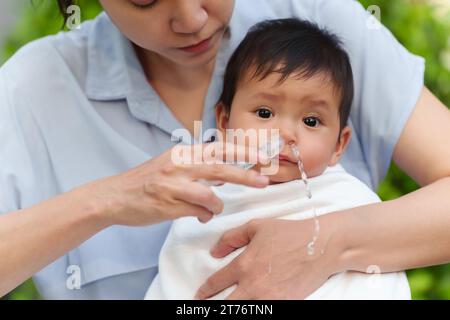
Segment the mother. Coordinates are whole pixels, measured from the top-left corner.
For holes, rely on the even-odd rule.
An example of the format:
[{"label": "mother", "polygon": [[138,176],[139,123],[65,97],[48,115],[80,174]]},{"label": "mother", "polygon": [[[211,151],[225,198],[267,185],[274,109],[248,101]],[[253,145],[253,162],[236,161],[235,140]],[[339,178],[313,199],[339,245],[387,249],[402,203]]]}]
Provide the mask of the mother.
[{"label": "mother", "polygon": [[[450,196],[450,112],[423,86],[424,61],[406,51],[385,28],[371,28],[365,11],[357,2],[348,0],[99,0],[106,12],[75,31],[45,38],[24,47],[0,69],[0,212],[5,213],[0,218],[0,295],[5,294],[32,275],[41,294],[46,298],[141,298],[157,270],[158,253],[172,219],[191,214],[206,221],[223,206],[209,188],[196,181],[200,179],[221,180],[261,187],[267,185],[267,179],[233,167],[200,165],[176,166],[170,162],[171,132],[184,126],[194,135],[194,121],[203,120],[203,129],[214,127],[214,105],[220,93],[223,71],[229,56],[251,25],[266,18],[298,17],[314,21],[340,35],[351,57],[356,83],[355,101],[350,123],[355,134],[342,163],[347,170],[375,189],[385,174],[392,159],[423,187],[419,190],[395,200],[361,207],[321,217],[321,241],[326,244],[326,251],[319,259],[307,259],[302,252],[312,233],[312,221],[255,221],[225,234],[212,252],[215,257],[225,256],[236,248],[249,244],[243,254],[208,280],[198,293],[200,298],[205,298],[235,283],[239,285],[230,298],[303,298],[317,288],[332,274],[346,270],[366,271],[369,266],[377,265],[383,273],[450,261]],[[59,0],[60,8],[65,9],[72,2]],[[265,273],[270,259],[273,272]]]}]

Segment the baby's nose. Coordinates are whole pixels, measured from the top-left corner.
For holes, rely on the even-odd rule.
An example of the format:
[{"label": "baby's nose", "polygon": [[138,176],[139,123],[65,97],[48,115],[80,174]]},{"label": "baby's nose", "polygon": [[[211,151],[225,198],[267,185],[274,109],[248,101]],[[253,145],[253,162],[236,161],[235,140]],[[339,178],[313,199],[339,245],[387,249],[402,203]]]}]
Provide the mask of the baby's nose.
[{"label": "baby's nose", "polygon": [[288,146],[292,144],[297,144],[297,138],[294,130],[285,129],[281,128],[283,129],[280,129],[280,135],[281,137],[284,141],[286,146]]}]

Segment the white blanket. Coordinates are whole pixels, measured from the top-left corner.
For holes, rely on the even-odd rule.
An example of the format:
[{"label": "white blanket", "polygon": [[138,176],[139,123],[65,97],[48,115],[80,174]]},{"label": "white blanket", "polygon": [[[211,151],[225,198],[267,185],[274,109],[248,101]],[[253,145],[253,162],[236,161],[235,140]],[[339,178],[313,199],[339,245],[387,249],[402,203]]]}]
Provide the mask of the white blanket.
[{"label": "white blanket", "polygon": [[[358,179],[348,174],[340,165],[329,168],[320,176],[310,179],[309,183],[313,196],[311,200],[307,199],[304,185],[300,180],[271,186],[264,189],[258,189],[228,184],[214,189],[215,193],[224,201],[224,211],[207,224],[202,224],[195,218],[183,218],[174,222],[160,254],[159,265],[159,273],[152,283],[144,299],[193,299],[198,288],[207,278],[227,264],[245,248],[239,249],[223,259],[212,258],[209,251],[224,232],[256,218],[276,218],[298,220],[312,217],[311,204],[315,206],[318,215],[381,201],[377,195]],[[347,272],[335,275],[328,279],[326,283],[307,298],[309,299],[410,299],[410,289],[404,272],[379,274],[376,266],[368,267],[369,274],[354,272]],[[214,299],[223,299],[235,288],[231,287],[214,296]]]}]

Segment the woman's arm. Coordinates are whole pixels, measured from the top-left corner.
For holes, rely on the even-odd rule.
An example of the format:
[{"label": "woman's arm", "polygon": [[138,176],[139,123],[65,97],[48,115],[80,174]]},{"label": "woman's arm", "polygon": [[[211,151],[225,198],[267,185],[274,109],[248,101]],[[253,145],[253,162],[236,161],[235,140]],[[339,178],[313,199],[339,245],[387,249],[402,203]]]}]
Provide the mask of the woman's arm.
[{"label": "woman's arm", "polygon": [[0,216],[0,266],[0,297],[4,295],[38,271],[95,234],[108,226],[108,222],[94,207],[89,205],[89,197],[81,189],[57,197],[30,208]]},{"label": "woman's arm", "polygon": [[394,151],[393,161],[423,187],[419,190],[394,200],[364,207],[351,209],[346,213],[349,217],[344,228],[354,230],[347,233],[344,268],[363,271],[369,264],[378,264],[383,272],[408,269],[450,262],[450,111],[425,88],[417,105]]},{"label": "woman's arm", "polygon": [[378,266],[381,272],[388,272],[446,263],[450,261],[450,236],[449,232],[450,224],[450,177],[439,180],[414,192],[394,200],[352,209],[342,212],[343,216],[334,215],[327,223],[336,223],[340,225],[339,233],[341,238],[341,262],[336,271],[352,270],[366,272],[368,267],[372,265]]},{"label": "woman's arm", "polygon": [[217,245],[213,248],[212,253],[217,258],[225,256],[237,248],[248,245],[247,249],[227,266],[215,274],[199,289],[198,298],[207,298],[234,284],[239,285],[229,298],[248,299],[292,298],[297,299],[304,298],[318,288],[333,274],[348,270],[367,272],[369,267],[377,266],[381,272],[399,271],[424,266],[447,263],[450,259],[450,111],[425,88],[403,132],[394,152],[394,161],[408,174],[422,185],[421,189],[394,200],[345,210],[320,217],[321,232],[318,245],[325,250],[323,255],[312,258],[305,255],[305,248],[313,233],[313,222],[308,220],[298,221],[285,221],[269,220],[255,221],[225,233]]},{"label": "woman's arm", "polygon": [[[191,164],[177,164],[172,161],[172,149],[157,157],[139,166],[119,175],[95,181],[32,207],[0,216],[0,296],[5,294],[47,265],[103,229],[113,225],[142,226],[149,225],[186,216],[195,216],[204,223],[223,210],[223,204],[208,186],[198,180],[219,181],[241,184],[256,187],[266,187],[269,179],[252,170],[246,170],[232,166],[218,164],[212,165],[200,164],[199,158]],[[245,156],[258,159],[257,151],[229,145],[216,143],[216,160]],[[183,147],[187,151],[202,156],[202,152],[193,151],[197,148],[204,148],[201,145]]]}]

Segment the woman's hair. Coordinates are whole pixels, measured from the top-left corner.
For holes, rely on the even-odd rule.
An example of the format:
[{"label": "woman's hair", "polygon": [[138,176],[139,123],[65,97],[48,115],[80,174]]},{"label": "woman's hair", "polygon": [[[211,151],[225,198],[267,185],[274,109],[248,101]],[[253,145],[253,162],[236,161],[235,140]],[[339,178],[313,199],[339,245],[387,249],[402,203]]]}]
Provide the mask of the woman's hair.
[{"label": "woman's hair", "polygon": [[67,11],[67,8],[72,5],[76,3],[75,2],[74,0],[57,0],[57,3],[60,11],[64,19],[64,23],[68,19],[69,15]]},{"label": "woman's hair", "polygon": [[337,36],[326,30],[320,28],[314,23],[297,19],[280,19],[263,21],[252,27],[245,38],[238,47],[229,61],[225,75],[223,91],[220,100],[226,112],[229,113],[239,82],[250,73],[250,78],[262,80],[274,72],[280,74],[280,84],[291,75],[296,75],[300,79],[306,80],[318,74],[325,74],[339,93],[341,98],[339,110],[342,131],[348,120],[354,93],[353,75],[349,57],[343,48],[341,42]]}]

